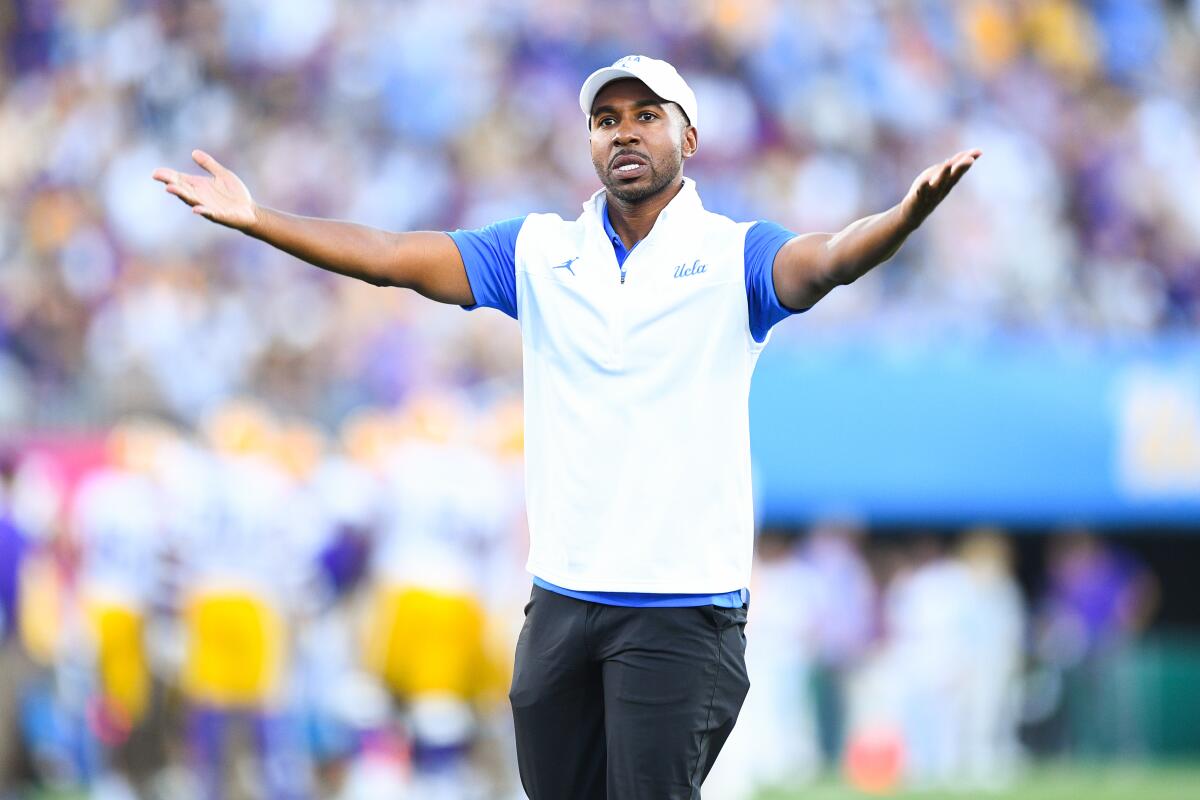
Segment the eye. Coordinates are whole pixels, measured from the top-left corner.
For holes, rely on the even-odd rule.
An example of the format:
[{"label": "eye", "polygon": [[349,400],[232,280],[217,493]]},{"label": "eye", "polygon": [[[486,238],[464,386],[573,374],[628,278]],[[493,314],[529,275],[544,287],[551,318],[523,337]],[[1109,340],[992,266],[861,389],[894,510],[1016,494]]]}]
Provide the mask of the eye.
[{"label": "eye", "polygon": [[604,127],[610,123],[615,122],[614,118],[610,116],[605,116],[600,119],[597,123],[597,127]]},{"label": "eye", "polygon": [[639,119],[643,121],[652,121],[658,117],[652,112],[648,111],[644,111],[639,114]]}]

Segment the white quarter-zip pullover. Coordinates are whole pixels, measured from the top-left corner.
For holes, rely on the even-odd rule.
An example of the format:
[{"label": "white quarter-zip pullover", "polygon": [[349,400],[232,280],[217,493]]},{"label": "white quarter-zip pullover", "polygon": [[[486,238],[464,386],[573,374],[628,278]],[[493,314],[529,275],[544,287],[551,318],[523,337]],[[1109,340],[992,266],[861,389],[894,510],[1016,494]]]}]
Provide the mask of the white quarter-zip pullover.
[{"label": "white quarter-zip pullover", "polygon": [[[767,266],[765,280],[747,280],[747,233],[756,223],[739,223],[704,209],[692,180],[684,179],[683,187],[660,214],[652,230],[619,266],[604,226],[605,193],[598,190],[574,221],[551,214],[531,214],[519,223],[511,258],[511,287],[506,271],[485,272],[456,232],[477,302],[516,312],[523,338],[527,510],[530,530],[529,570],[545,581],[577,591],[667,593],[713,593],[733,591],[749,584],[753,531],[748,406],[750,379],[771,323],[787,313],[761,312],[771,319],[751,320],[755,297],[766,291],[778,310]],[[766,264],[790,234],[770,225]]]}]

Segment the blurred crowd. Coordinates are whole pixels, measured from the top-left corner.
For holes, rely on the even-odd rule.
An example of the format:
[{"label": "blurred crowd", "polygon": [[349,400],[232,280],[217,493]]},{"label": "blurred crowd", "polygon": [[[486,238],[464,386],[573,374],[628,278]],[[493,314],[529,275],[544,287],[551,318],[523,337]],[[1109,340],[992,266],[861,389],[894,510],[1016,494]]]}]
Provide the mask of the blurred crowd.
[{"label": "blurred crowd", "polygon": [[[335,440],[243,401],[207,417],[198,436],[150,419],[126,421],[106,436],[30,441],[5,453],[0,466],[0,797],[29,797],[33,787],[99,798],[419,798],[423,800],[506,800],[521,797],[506,696],[513,650],[529,591],[520,463],[520,409],[480,409],[461,393],[409,401],[399,411],[355,415]],[[878,534],[846,521],[828,521],[804,531],[766,529],[759,537],[751,593],[748,664],[753,690],[705,791],[727,800],[839,773],[864,792],[887,792],[901,786],[997,789],[1014,779],[1031,756],[1136,757],[1143,754],[1137,682],[1129,677],[1129,649],[1155,612],[1157,584],[1136,560],[1078,529],[1050,537],[1043,573],[1023,591],[1014,574],[1013,540],[999,530],[977,529],[952,536]]]},{"label": "blurred crowd", "polygon": [[596,186],[576,97],[583,76],[629,51],[672,59],[696,88],[703,114],[699,155],[687,165],[709,207],[742,219],[771,219],[797,231],[830,230],[897,202],[921,168],[963,147],[982,147],[985,159],[892,264],[823,302],[803,323],[782,324],[776,340],[804,342],[824,331],[902,335],[905,341],[944,336],[1034,335],[1056,339],[1132,339],[1195,330],[1200,308],[1200,2],[1192,0],[917,0],[910,2],[739,0],[613,0],[599,10],[585,0],[469,0],[460,3],[309,0],[33,0],[0,6],[0,290],[0,421],[67,425],[113,421],[125,412],[158,412],[192,423],[232,394],[251,392],[286,410],[333,424],[359,404],[392,405],[414,388],[449,381],[469,386],[512,384],[519,369],[514,325],[488,312],[472,316],[319,273],[250,240],[201,222],[148,178],[159,164],[185,168],[192,148],[203,147],[243,177],[259,202],[297,212],[346,218],[392,229],[455,229],[540,210],[572,216]]},{"label": "blurred crowd", "polygon": [[[323,273],[192,215],[149,178],[155,166],[183,167],[198,146],[235,171],[264,205],[400,230],[467,228],[538,210],[571,216],[597,187],[576,94],[588,72],[634,51],[672,60],[696,90],[701,108],[700,154],[686,165],[708,207],[741,219],[770,219],[796,231],[831,230],[897,202],[921,168],[965,147],[982,147],[983,160],[893,262],[776,330],[774,347],[807,346],[815,336],[878,336],[888,341],[1013,336],[1104,342],[1195,334],[1200,316],[1200,0],[609,0],[466,0],[452,5],[428,0],[28,0],[0,6],[0,428],[0,797],[30,782],[111,797],[517,798],[505,689],[527,584],[520,470],[520,345],[515,324],[497,313],[462,311]],[[995,532],[891,540],[830,522],[799,536],[761,536],[752,595],[750,669],[755,689],[711,781],[725,797],[839,768],[867,791],[909,785],[993,786],[1009,780],[1025,752],[1018,731],[1037,752],[1131,754],[1139,748],[1135,703],[1114,672],[1154,607],[1154,584],[1134,561],[1082,533],[1063,537],[1048,558],[1043,591],[1023,595],[1014,580],[1010,540]]]},{"label": "blurred crowd", "polygon": [[522,567],[525,549],[519,406],[479,411],[459,396],[448,394],[411,401],[400,412],[356,414],[333,443],[303,424],[276,418],[251,402],[234,403],[206,419],[197,437],[150,419],[124,422],[104,438],[29,441],[4,455],[0,494],[0,798],[34,785],[104,797],[423,798],[495,800],[514,788],[506,698],[513,646],[530,585]]},{"label": "blurred crowd", "polygon": [[1127,759],[1145,755],[1138,689],[1129,671],[1129,650],[1158,609],[1158,586],[1152,574],[1131,555],[1108,545],[1082,529],[1064,530],[1049,539],[1042,574],[1023,589],[1017,580],[1014,542],[1005,531],[982,526],[951,536],[917,532],[869,537],[860,525],[833,521],[814,525],[805,535],[770,529],[758,538],[747,658],[753,692],[709,783],[716,797],[750,800],[760,788],[801,785],[828,770],[839,770],[850,785],[869,794],[889,794],[902,787],[962,791],[1004,789],[1034,758]]}]

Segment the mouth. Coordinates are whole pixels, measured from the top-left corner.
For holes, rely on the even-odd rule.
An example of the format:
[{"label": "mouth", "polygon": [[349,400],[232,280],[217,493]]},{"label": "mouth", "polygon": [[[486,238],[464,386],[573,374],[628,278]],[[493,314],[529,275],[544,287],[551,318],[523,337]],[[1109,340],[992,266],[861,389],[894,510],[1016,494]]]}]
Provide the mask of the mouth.
[{"label": "mouth", "polygon": [[621,180],[632,180],[641,177],[649,172],[649,164],[645,159],[637,155],[626,153],[615,157],[610,165],[610,172]]}]

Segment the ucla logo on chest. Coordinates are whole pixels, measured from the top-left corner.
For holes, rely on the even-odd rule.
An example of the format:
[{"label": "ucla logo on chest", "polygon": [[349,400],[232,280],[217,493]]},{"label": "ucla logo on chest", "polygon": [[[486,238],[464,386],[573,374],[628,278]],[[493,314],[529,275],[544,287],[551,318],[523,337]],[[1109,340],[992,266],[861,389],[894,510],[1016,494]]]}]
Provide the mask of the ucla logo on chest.
[{"label": "ucla logo on chest", "polygon": [[675,269],[674,274],[674,278],[680,278],[707,272],[707,265],[700,263],[697,258],[691,265],[685,264],[678,265]]}]

